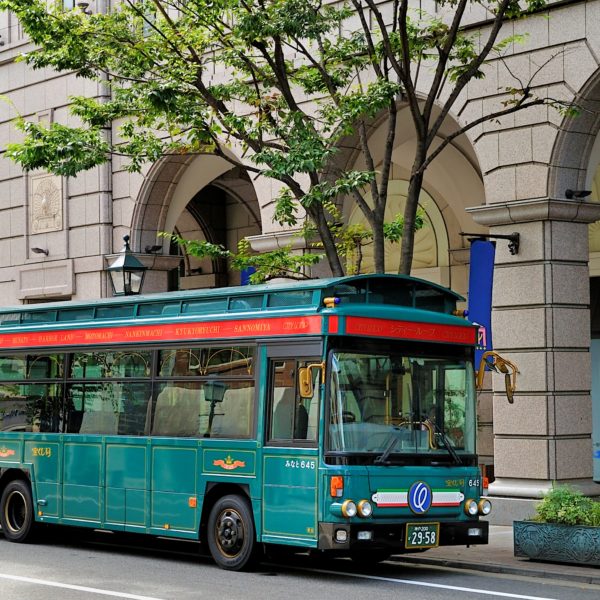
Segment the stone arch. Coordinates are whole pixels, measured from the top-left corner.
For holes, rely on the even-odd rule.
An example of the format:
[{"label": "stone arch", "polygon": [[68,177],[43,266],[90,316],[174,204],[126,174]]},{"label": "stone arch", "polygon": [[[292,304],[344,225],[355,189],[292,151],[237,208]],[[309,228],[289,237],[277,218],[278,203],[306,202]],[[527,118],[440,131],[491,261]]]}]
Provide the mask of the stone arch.
[{"label": "stone arch", "polygon": [[[584,200],[588,202],[600,202],[600,70],[597,70],[582,87],[575,97],[575,103],[581,107],[580,115],[565,117],[558,131],[552,153],[549,174],[549,187],[548,192],[550,198],[565,198],[566,189],[590,191]],[[594,277],[600,276],[600,221],[589,224],[589,247],[590,275]]]},{"label": "stone arch", "polygon": [[[465,208],[485,203],[485,192],[476,152],[468,136],[463,135],[456,138],[430,165],[425,174],[421,203],[428,217],[429,228],[419,233],[415,249],[434,245],[434,249],[425,266],[414,264],[412,274],[452,287],[460,292],[466,292],[468,252],[466,242],[459,234],[464,231],[475,232],[486,230],[474,225]],[[393,197],[400,198],[408,180],[416,146],[414,127],[408,106],[400,104],[398,111],[396,143],[393,154],[391,200],[400,212],[404,204]],[[364,168],[357,148],[358,138],[347,138],[342,141],[335,163],[342,168]],[[376,165],[382,163],[385,140],[385,125],[381,118],[372,120],[368,127],[369,143],[374,153]],[[459,127],[459,118],[449,115],[439,133],[439,141]],[[346,200],[343,212],[348,220],[354,213],[352,200]],[[398,269],[398,265],[391,263],[385,267],[392,272]]]},{"label": "stone arch", "polygon": [[596,169],[590,161],[600,162],[600,144],[597,140],[600,130],[600,70],[597,70],[582,87],[575,97],[574,102],[582,108],[578,116],[567,116],[563,119],[558,131],[552,151],[548,179],[548,197],[553,198],[565,198],[566,189],[578,190],[589,189]]},{"label": "stone arch", "polygon": [[[139,191],[132,218],[132,247],[139,252],[149,252],[152,247],[162,247],[154,255],[164,260],[153,260],[153,267],[160,269],[173,269],[173,265],[180,265],[178,283],[169,282],[163,277],[162,289],[206,287],[215,287],[240,284],[239,274],[230,273],[224,260],[197,259],[159,235],[160,232],[177,233],[188,239],[199,239],[222,245],[231,250],[235,250],[240,238],[261,233],[261,216],[255,189],[246,172],[220,157],[212,155],[181,155],[164,157],[150,168]],[[171,256],[181,253],[181,258],[165,262],[164,257]]]}]

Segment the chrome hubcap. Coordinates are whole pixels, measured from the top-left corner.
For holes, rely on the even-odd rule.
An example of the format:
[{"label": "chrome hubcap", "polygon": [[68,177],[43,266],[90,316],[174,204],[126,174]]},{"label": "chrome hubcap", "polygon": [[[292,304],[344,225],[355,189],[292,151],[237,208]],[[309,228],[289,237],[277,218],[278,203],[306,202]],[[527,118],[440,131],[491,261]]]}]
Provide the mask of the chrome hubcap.
[{"label": "chrome hubcap", "polygon": [[244,543],[244,525],[241,517],[238,512],[232,509],[227,509],[220,513],[216,526],[217,540],[220,549],[223,554],[232,557],[236,556],[240,551]]}]

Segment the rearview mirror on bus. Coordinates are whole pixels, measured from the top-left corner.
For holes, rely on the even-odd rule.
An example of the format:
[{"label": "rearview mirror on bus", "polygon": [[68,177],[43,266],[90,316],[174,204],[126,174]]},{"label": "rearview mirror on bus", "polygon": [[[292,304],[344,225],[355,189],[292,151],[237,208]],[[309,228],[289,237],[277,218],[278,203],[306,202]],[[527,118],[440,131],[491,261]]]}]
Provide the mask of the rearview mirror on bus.
[{"label": "rearview mirror on bus", "polygon": [[481,390],[483,386],[483,379],[486,368],[492,371],[500,374],[504,374],[506,396],[511,405],[514,401],[514,393],[516,389],[516,377],[518,370],[515,364],[500,356],[497,352],[491,351],[487,351],[482,355],[478,371],[476,384],[477,390]]},{"label": "rearview mirror on bus", "polygon": [[301,367],[299,370],[298,382],[299,390],[299,394],[301,398],[312,398],[314,394],[313,376],[312,371],[314,369],[321,369],[321,380],[324,384],[325,378],[325,363],[323,362],[319,363],[310,364],[305,367]]}]

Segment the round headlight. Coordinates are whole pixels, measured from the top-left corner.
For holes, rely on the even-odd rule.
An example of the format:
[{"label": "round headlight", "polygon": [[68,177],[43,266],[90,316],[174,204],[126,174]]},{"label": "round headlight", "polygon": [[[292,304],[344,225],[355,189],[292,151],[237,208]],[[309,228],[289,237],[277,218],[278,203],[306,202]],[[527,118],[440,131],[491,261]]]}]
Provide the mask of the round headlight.
[{"label": "round headlight", "polygon": [[357,508],[358,514],[361,517],[366,518],[371,516],[373,511],[371,503],[368,500],[364,499],[358,502]]},{"label": "round headlight", "polygon": [[467,515],[472,516],[476,516],[478,513],[478,506],[474,499],[467,499],[464,505],[464,510]]},{"label": "round headlight", "polygon": [[490,501],[486,498],[481,498],[478,504],[478,509],[480,514],[485,516],[490,514],[492,509],[492,505]]},{"label": "round headlight", "polygon": [[353,500],[345,500],[342,505],[341,511],[343,516],[347,518],[351,518],[357,515],[357,506]]}]

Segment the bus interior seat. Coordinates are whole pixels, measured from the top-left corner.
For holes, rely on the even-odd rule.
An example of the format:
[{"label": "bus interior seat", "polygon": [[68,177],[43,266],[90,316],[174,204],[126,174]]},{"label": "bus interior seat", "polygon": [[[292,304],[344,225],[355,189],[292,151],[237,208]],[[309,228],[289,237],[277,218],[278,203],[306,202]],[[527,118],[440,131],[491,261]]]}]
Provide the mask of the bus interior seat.
[{"label": "bus interior seat", "polygon": [[79,433],[102,434],[112,434],[116,435],[118,432],[118,414],[111,410],[107,411],[87,411],[83,413],[80,430]]},{"label": "bus interior seat", "polygon": [[388,414],[387,400],[382,393],[380,394],[381,390],[377,390],[367,390],[361,402],[361,417],[363,422],[369,422],[384,423]]},{"label": "bus interior seat", "polygon": [[254,387],[245,387],[238,389],[227,389],[224,394],[223,401],[217,405],[217,409],[213,419],[211,434],[215,436],[230,437],[248,437],[251,432],[252,402],[254,391]]},{"label": "bus interior seat", "polygon": [[168,386],[161,391],[157,398],[152,429],[152,435],[159,436],[171,436],[176,437],[197,436],[199,432],[199,425],[202,400],[201,389],[190,389],[174,386]]},{"label": "bus interior seat", "polygon": [[362,418],[361,411],[357,400],[355,395],[353,391],[345,391],[343,394],[343,409],[344,413],[348,413],[348,415],[352,415],[353,418],[347,419],[353,422],[361,422]]}]

